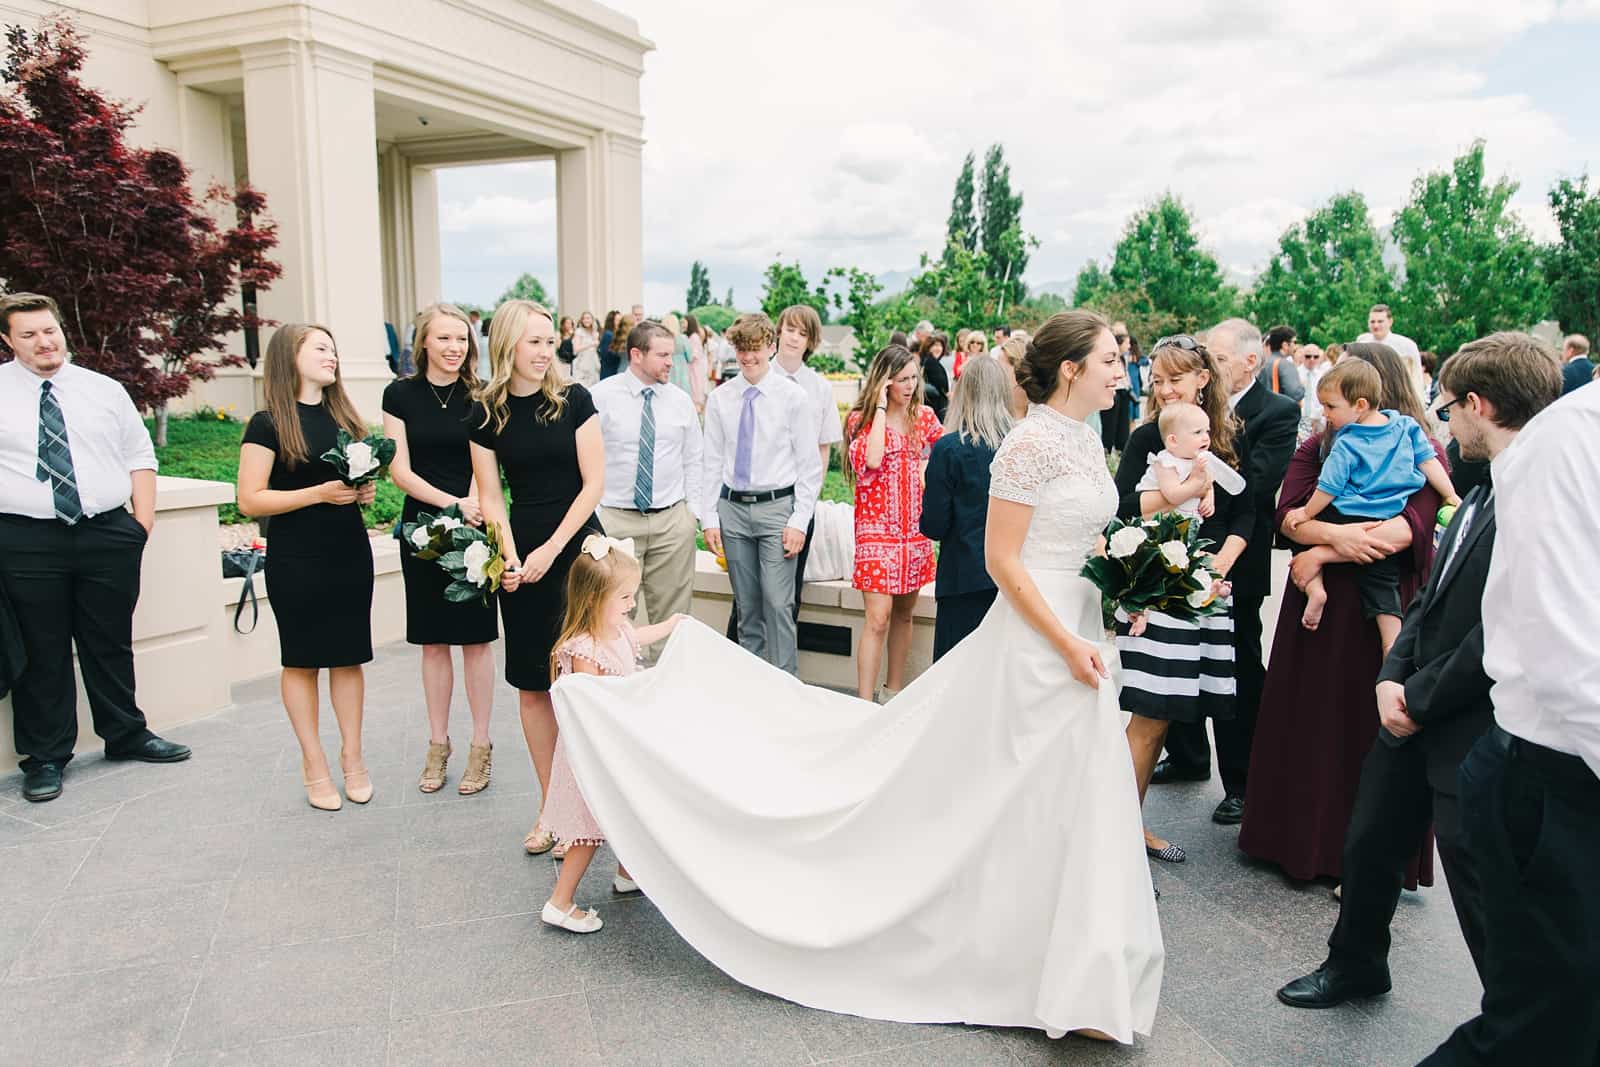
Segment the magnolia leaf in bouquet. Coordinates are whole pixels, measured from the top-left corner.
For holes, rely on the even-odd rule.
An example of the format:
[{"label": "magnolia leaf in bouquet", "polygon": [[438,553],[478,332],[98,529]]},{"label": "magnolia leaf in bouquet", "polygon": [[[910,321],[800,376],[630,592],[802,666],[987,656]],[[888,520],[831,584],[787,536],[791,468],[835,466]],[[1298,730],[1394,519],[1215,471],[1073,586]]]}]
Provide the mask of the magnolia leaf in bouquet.
[{"label": "magnolia leaf in bouquet", "polygon": [[476,599],[484,599],[484,591],[470,582],[463,579],[459,579],[451,582],[444,590],[444,597],[447,602],[454,603],[464,603]]},{"label": "magnolia leaf in bouquet", "polygon": [[469,526],[461,526],[450,531],[449,535],[451,547],[458,550],[463,550],[472,543],[479,542],[486,540],[482,533]]},{"label": "magnolia leaf in bouquet", "polygon": [[465,570],[464,551],[457,549],[442,554],[438,560],[438,565],[454,575]]}]

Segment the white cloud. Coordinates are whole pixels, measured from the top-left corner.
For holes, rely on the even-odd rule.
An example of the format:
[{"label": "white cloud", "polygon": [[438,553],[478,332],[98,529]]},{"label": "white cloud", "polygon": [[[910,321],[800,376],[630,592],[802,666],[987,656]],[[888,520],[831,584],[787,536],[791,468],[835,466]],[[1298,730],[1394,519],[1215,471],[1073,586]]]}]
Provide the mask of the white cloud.
[{"label": "white cloud", "polygon": [[[733,285],[744,303],[759,297],[761,272],[776,256],[800,261],[813,279],[831,265],[854,265],[878,272],[908,268],[941,244],[953,181],[964,153],[1002,142],[1024,200],[1024,226],[1042,239],[1027,274],[1035,282],[1072,277],[1085,259],[1106,257],[1130,212],[1170,189],[1188,203],[1220,257],[1243,268],[1264,262],[1284,228],[1340,190],[1359,189],[1384,228],[1423,170],[1442,169],[1476,138],[1488,140],[1490,172],[1521,180],[1517,209],[1541,237],[1551,230],[1542,195],[1554,177],[1600,161],[1576,93],[1555,104],[1494,71],[1499,56],[1537,64],[1536,39],[1596,32],[1600,0],[1487,5],[1471,0],[1346,0],[1336,7],[1251,0],[1169,0],[1092,7],[993,0],[976,9],[964,0],[821,0],[800,6],[783,0],[614,0],[656,44],[643,79],[646,300],[652,309],[681,302],[691,260],[706,261],[715,293]],[[554,275],[553,181],[547,166],[463,185],[441,212],[447,243],[471,242],[474,250],[455,259],[486,275],[528,261]]]}]

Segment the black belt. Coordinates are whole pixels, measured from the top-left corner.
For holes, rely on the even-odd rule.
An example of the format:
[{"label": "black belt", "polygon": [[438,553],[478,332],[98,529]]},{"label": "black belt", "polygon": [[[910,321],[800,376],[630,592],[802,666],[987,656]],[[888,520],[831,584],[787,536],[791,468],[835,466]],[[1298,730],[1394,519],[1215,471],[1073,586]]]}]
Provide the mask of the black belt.
[{"label": "black belt", "polygon": [[793,486],[763,491],[746,491],[734,490],[725,485],[720,490],[721,498],[735,503],[746,504],[766,503],[795,495],[795,490]]},{"label": "black belt", "polygon": [[1508,733],[1496,724],[1494,731],[1496,741],[1502,743],[1510,756],[1534,769],[1549,783],[1558,787],[1600,797],[1600,780],[1582,757],[1553,749]]},{"label": "black belt", "polygon": [[674,509],[684,502],[682,499],[671,504],[660,507],[647,508],[643,509],[633,508],[615,508],[615,510],[644,515],[651,515],[656,514]]}]

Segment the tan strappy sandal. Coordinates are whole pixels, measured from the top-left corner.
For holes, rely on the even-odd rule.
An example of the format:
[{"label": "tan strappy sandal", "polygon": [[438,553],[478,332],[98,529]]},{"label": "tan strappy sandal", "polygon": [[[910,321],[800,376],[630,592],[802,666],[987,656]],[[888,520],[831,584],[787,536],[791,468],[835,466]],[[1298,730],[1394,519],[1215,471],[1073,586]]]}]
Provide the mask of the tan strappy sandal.
[{"label": "tan strappy sandal", "polygon": [[482,746],[474,744],[470,746],[467,769],[458,786],[458,793],[462,795],[474,795],[486,789],[490,783],[492,768],[492,742]]},{"label": "tan strappy sandal", "polygon": [[550,851],[556,844],[556,837],[536,823],[525,837],[523,842],[525,850],[529,855],[539,855]]},{"label": "tan strappy sandal", "polygon": [[430,743],[427,750],[424,769],[418,783],[418,787],[421,792],[429,794],[439,791],[445,783],[447,761],[453,750],[448,738],[443,744]]}]

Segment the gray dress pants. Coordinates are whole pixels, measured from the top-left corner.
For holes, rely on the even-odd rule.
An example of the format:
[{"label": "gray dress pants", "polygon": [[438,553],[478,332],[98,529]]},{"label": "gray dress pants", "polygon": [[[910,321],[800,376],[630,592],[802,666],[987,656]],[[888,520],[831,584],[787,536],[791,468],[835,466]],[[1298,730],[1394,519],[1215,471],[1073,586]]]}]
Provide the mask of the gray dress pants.
[{"label": "gray dress pants", "polygon": [[788,673],[798,675],[797,627],[792,612],[796,574],[796,559],[783,556],[782,533],[795,508],[792,496],[755,504],[745,504],[722,498],[717,504],[724,550],[739,618],[738,639],[742,647]]}]

